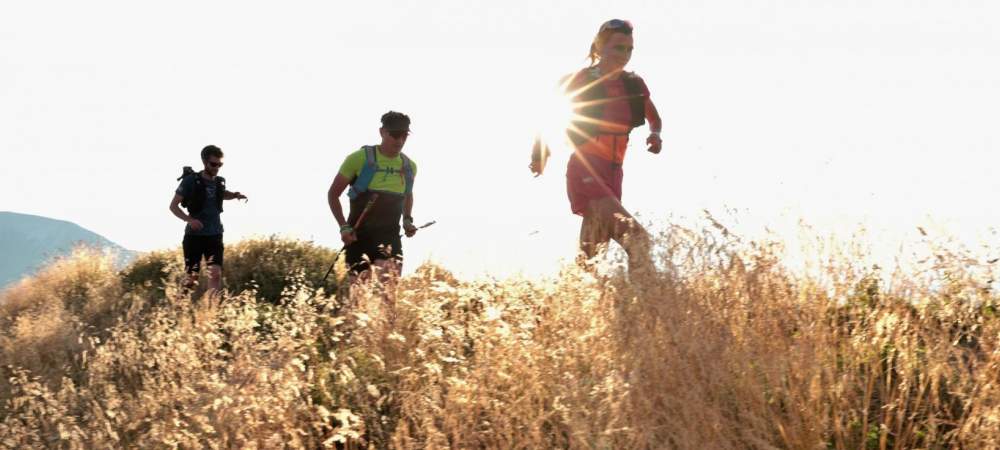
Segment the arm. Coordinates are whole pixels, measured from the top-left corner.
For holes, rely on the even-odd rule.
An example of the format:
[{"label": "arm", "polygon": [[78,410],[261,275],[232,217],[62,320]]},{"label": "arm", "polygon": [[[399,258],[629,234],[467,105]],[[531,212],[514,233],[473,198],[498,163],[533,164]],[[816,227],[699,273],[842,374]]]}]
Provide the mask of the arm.
[{"label": "arm", "polygon": [[532,152],[531,163],[529,167],[531,171],[536,177],[541,175],[543,172],[550,153],[548,146],[543,142],[541,136],[539,135],[535,137]]},{"label": "arm", "polygon": [[[531,161],[529,168],[534,176],[537,177],[543,174],[548,159],[551,154],[549,143],[543,140],[543,136],[539,133],[535,137],[532,148]],[[559,98],[569,102],[572,108],[575,99],[574,92],[579,85],[579,82],[582,72],[579,72],[561,77],[556,92]],[[576,111],[577,107],[572,109]]]},{"label": "arm", "polygon": [[224,192],[223,197],[224,200],[241,199],[247,199],[247,197],[239,192],[232,192],[228,190]]},{"label": "arm", "polygon": [[650,134],[646,141],[649,146],[648,150],[652,153],[657,154],[662,150],[662,140],[660,136],[660,132],[662,128],[662,120],[658,113],[658,112],[649,95],[645,96],[645,105],[644,109],[646,119],[649,124]]},{"label": "arm", "polygon": [[197,219],[193,218],[184,212],[179,206],[183,198],[180,194],[175,194],[169,205],[169,209],[174,216],[189,224],[193,230],[199,230],[202,226],[201,222]]},{"label": "arm", "polygon": [[357,237],[352,224],[349,224],[345,216],[341,202],[340,197],[356,177],[360,176],[360,173],[364,166],[366,157],[364,150],[359,150],[347,156],[337,172],[327,193],[327,199],[330,210],[338,224],[342,242],[344,243],[345,247],[356,241]]},{"label": "arm", "polygon": [[352,227],[348,225],[344,216],[342,204],[339,198],[349,184],[349,180],[339,172],[334,179],[328,191],[327,196],[328,204],[331,211],[340,228],[341,239],[345,247],[358,239]]},{"label": "arm", "polygon": [[414,198],[412,192],[405,196],[404,203],[404,220],[407,218],[412,218],[412,214],[413,204]]},{"label": "arm", "polygon": [[648,95],[645,100],[645,115],[646,119],[649,124],[650,131],[653,133],[659,133],[662,128],[662,120],[658,113],[658,112],[650,97]]},{"label": "arm", "polygon": [[412,221],[412,213],[414,198],[412,192],[405,196],[403,208],[403,227],[407,237],[411,237],[417,232],[417,228]]},{"label": "arm", "polygon": [[342,204],[339,198],[349,184],[349,180],[341,174],[338,173],[334,179],[328,191],[328,205],[333,215],[339,226],[343,226],[346,225],[346,220],[344,216]]}]

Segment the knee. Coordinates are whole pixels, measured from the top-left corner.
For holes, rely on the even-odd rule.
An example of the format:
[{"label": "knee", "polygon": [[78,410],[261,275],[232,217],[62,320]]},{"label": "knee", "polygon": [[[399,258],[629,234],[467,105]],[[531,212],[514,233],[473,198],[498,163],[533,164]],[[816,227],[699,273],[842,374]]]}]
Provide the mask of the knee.
[{"label": "knee", "polygon": [[635,219],[630,218],[627,222],[623,222],[621,228],[617,234],[619,242],[623,245],[632,246],[646,246],[650,245],[651,237],[646,229],[635,221]]},{"label": "knee", "polygon": [[394,273],[398,271],[401,265],[393,258],[386,259],[378,259],[372,264],[378,268],[380,272],[385,273]]}]

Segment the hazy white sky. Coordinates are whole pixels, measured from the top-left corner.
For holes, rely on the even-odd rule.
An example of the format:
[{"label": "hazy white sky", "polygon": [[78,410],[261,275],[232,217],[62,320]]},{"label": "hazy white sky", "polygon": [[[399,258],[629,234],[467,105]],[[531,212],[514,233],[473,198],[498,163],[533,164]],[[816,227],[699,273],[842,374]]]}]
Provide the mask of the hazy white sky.
[{"label": "hazy white sky", "polygon": [[635,22],[636,52],[629,68],[644,76],[664,119],[664,153],[655,157],[642,149],[647,129],[635,130],[626,166],[624,205],[650,220],[697,216],[701,209],[735,208],[744,227],[782,227],[800,218],[830,230],[862,222],[891,234],[905,234],[931,217],[964,237],[996,225],[1000,216],[997,142],[1000,113],[1000,3],[987,1],[898,1],[470,2],[107,2],[32,1],[2,3],[0,19],[0,209],[71,220],[134,250],[178,246],[184,225],[166,210],[182,165],[198,165],[198,150],[208,143],[224,148],[228,185],[251,196],[250,204],[230,204],[223,216],[229,242],[251,235],[283,234],[337,246],[338,234],[325,202],[326,189],[345,154],[377,139],[378,117],[390,108],[411,114],[414,132],[404,151],[420,164],[414,216],[439,222],[403,245],[411,265],[430,257],[462,272],[550,271],[574,250],[580,220],[570,214],[564,188],[565,152],[555,155],[545,176],[534,180],[527,171],[536,97],[563,75],[582,66],[590,40],[601,22],[614,16]]}]

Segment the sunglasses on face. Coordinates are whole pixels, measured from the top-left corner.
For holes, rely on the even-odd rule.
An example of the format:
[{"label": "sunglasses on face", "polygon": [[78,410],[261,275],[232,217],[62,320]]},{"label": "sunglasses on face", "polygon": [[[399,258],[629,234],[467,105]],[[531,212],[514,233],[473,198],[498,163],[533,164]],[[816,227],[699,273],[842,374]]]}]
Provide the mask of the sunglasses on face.
[{"label": "sunglasses on face", "polygon": [[210,161],[206,163],[212,168],[219,168],[223,166],[223,162],[212,162]]},{"label": "sunglasses on face", "polygon": [[631,34],[632,29],[633,29],[632,25],[629,21],[618,19],[613,19],[603,23],[598,33],[610,30],[620,31],[627,34]]},{"label": "sunglasses on face", "polygon": [[406,130],[393,130],[391,131],[387,131],[387,133],[395,139],[400,139],[408,136],[410,131]]}]

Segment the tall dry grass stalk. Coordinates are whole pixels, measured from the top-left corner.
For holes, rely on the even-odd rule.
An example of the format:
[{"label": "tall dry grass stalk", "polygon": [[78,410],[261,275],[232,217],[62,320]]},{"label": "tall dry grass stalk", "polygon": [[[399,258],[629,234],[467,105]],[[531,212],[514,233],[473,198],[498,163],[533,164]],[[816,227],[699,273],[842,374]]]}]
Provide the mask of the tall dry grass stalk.
[{"label": "tall dry grass stalk", "polygon": [[341,301],[301,286],[285,287],[282,305],[259,301],[251,291],[229,296],[224,302],[192,302],[167,286],[165,302],[142,302],[148,291],[134,290],[97,255],[78,253],[4,293],[0,301],[0,355],[4,373],[0,386],[0,446],[12,448],[454,448],[719,449],[994,448],[1000,446],[1000,321],[997,317],[996,267],[957,248],[927,243],[928,260],[888,275],[866,264],[858,245],[818,240],[806,264],[790,269],[780,242],[744,242],[717,223],[702,230],[672,227],[658,237],[659,274],[630,277],[615,270],[597,278],[570,267],[551,280],[458,280],[443,268],[427,265],[395,284],[357,286]]}]

